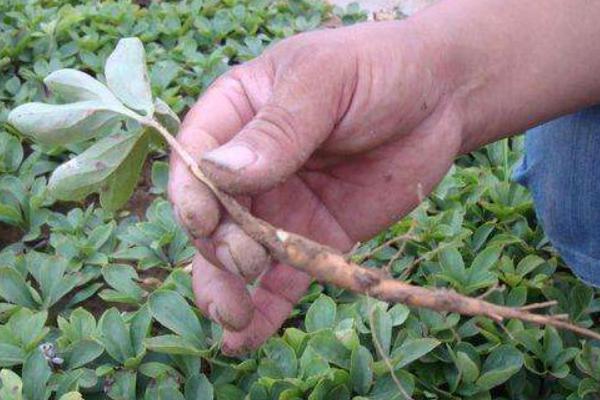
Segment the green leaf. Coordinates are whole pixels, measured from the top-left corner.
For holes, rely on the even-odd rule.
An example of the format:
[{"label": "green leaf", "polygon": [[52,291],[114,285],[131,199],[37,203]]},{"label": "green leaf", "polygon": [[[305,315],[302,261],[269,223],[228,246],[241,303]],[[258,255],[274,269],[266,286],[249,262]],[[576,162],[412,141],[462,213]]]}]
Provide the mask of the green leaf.
[{"label": "green leaf", "polygon": [[569,309],[571,317],[575,321],[579,320],[585,313],[590,305],[593,299],[593,290],[591,287],[581,284],[576,284],[571,290],[569,298]]},{"label": "green leaf", "polygon": [[21,348],[7,343],[0,343],[0,367],[8,367],[21,364],[24,360],[26,354]]},{"label": "green leaf", "polygon": [[475,270],[489,270],[498,260],[502,252],[502,246],[495,245],[497,246],[490,246],[485,249],[477,254],[471,265],[470,269]]},{"label": "green leaf", "polygon": [[273,361],[281,373],[283,377],[292,378],[296,376],[298,362],[294,351],[283,339],[277,338],[271,338],[262,348],[268,358]]},{"label": "green leaf", "polygon": [[531,272],[543,263],[544,263],[544,259],[536,255],[529,255],[524,258],[517,264],[516,271],[519,275],[519,276],[523,277]]},{"label": "green leaf", "polygon": [[32,313],[26,316],[21,320],[22,326],[19,327],[18,334],[21,340],[22,347],[29,350],[36,346],[43,338],[49,330],[45,325],[48,315],[46,311],[36,313]]},{"label": "green leaf", "polygon": [[204,337],[202,328],[197,317],[192,310],[192,308],[180,294],[174,291],[164,290],[158,290],[151,295],[148,302],[153,317],[164,326],[176,333],[182,336],[197,347],[201,349],[204,345]]},{"label": "green leaf", "polygon": [[441,343],[437,339],[431,338],[407,338],[399,347],[394,349],[393,354],[393,359],[392,363],[394,366],[395,370],[403,368],[427,354],[437,347]]},{"label": "green leaf", "polygon": [[37,308],[37,305],[32,296],[27,284],[21,275],[12,268],[5,267],[0,269],[0,297],[9,302],[27,307],[33,309]]},{"label": "green leaf", "polygon": [[580,370],[586,374],[594,378],[595,380],[600,381],[600,348],[595,347],[589,342],[585,342],[582,350],[576,357],[575,361],[578,368]]},{"label": "green leaf", "polygon": [[116,400],[136,400],[136,371],[131,371],[123,370],[121,371],[117,371],[114,376],[114,380],[110,386],[107,394],[111,399]]},{"label": "green leaf", "polygon": [[518,286],[512,289],[511,289],[506,298],[506,306],[513,307],[520,307],[526,304],[527,298],[527,293],[528,291],[526,286]]},{"label": "green leaf", "polygon": [[[395,382],[389,374],[376,380],[374,385],[369,395],[369,400],[406,400],[406,396],[401,392],[399,390]],[[401,370],[394,373],[404,392],[410,396],[413,394],[415,386],[414,379],[412,375],[405,371]]]},{"label": "green leaf", "polygon": [[353,391],[363,395],[368,393],[373,382],[373,358],[369,350],[362,346],[357,346],[351,353],[350,374]]},{"label": "green leaf", "polygon": [[155,161],[152,165],[151,178],[153,186],[152,193],[161,194],[166,192],[167,188],[168,181],[169,169],[168,163],[161,161]]},{"label": "green leaf", "polygon": [[62,398],[63,395],[75,393],[81,387],[88,387],[97,381],[95,374],[91,369],[76,369],[78,370],[65,371],[61,374],[53,375],[52,379],[57,385],[52,384],[55,391],[54,398]]},{"label": "green leaf", "polygon": [[215,385],[216,397],[217,400],[238,400],[244,398],[245,394],[241,389],[234,385],[230,384]]},{"label": "green leaf", "polygon": [[21,212],[17,206],[10,205],[6,204],[0,204],[0,222],[3,222],[7,224],[12,225],[18,226],[23,224],[24,222]]},{"label": "green leaf", "polygon": [[40,288],[41,294],[44,301],[44,308],[49,308],[74,288],[76,287],[80,280],[77,276],[71,274],[65,275],[68,266],[67,260],[58,256],[53,256],[49,257],[45,256],[41,257],[35,255],[40,253],[33,253],[32,260],[30,264],[30,271],[34,277]]},{"label": "green leaf", "polygon": [[123,363],[129,358],[135,356],[132,346],[129,331],[121,315],[117,309],[113,308],[105,312],[100,321],[100,328],[102,335],[102,340],[109,355],[119,362]]},{"label": "green leaf", "polygon": [[512,346],[507,344],[504,344],[495,349],[486,359],[483,365],[480,377],[477,379],[476,384],[481,390],[489,390],[505,382],[522,368],[524,361],[522,353]]},{"label": "green leaf", "polygon": [[164,376],[169,375],[180,378],[179,373],[172,367],[166,364],[159,362],[147,362],[139,366],[138,371],[142,374],[146,376],[154,379],[158,379]]},{"label": "green leaf", "polygon": [[465,280],[465,267],[463,259],[459,251],[454,247],[448,247],[440,251],[439,258],[443,273],[442,277],[449,281],[454,285],[460,287]]},{"label": "green leaf", "polygon": [[463,381],[467,383],[474,383],[479,375],[479,367],[465,352],[459,351],[456,354],[456,364],[459,371],[461,372]]},{"label": "green leaf", "polygon": [[0,389],[0,399],[5,400],[22,400],[22,383],[21,379],[18,375],[11,371],[7,369],[2,369],[0,372],[0,380],[1,384]]},{"label": "green leaf", "polygon": [[138,280],[138,276],[134,268],[125,264],[110,264],[102,268],[102,276],[107,283],[123,295],[132,303],[140,303],[143,299],[144,291],[134,282]]},{"label": "green leaf", "polygon": [[104,286],[103,283],[96,283],[88,286],[84,288],[80,288],[71,298],[66,307],[71,308],[77,304],[89,298],[95,294],[100,288]]},{"label": "green leaf", "polygon": [[391,344],[392,332],[392,319],[386,311],[380,307],[374,307],[372,318],[373,326],[371,326],[372,339],[377,341],[383,353],[381,356],[387,357],[389,354]]},{"label": "green leaf", "polygon": [[145,55],[143,44],[138,38],[133,37],[121,39],[112,53],[107,59],[105,67],[105,74],[108,86],[115,95],[126,105],[132,109],[145,112],[146,116],[151,116],[154,111],[153,101],[148,73],[146,66]]},{"label": "green leaf", "polygon": [[592,394],[596,394],[600,392],[600,384],[596,381],[590,378],[585,378],[580,381],[578,388],[577,393],[582,399],[586,396]]},{"label": "green leaf", "polygon": [[118,108],[121,104],[106,86],[86,73],[73,69],[62,69],[53,72],[44,79],[44,83],[52,92],[68,102],[87,101],[100,101]]},{"label": "green leaf", "polygon": [[173,378],[169,377],[161,377],[156,383],[152,382],[147,386],[144,398],[144,400],[185,400],[184,396],[179,392],[178,388],[178,384]]},{"label": "green leaf", "polygon": [[100,202],[103,207],[110,211],[115,211],[122,207],[129,199],[133,193],[137,185],[145,159],[150,150],[151,134],[147,131],[143,131],[142,135],[135,144],[127,158],[120,165],[101,187],[100,196]]},{"label": "green leaf", "polygon": [[134,349],[135,354],[137,355],[143,352],[145,348],[143,342],[149,332],[150,328],[152,324],[152,317],[148,305],[144,305],[138,310],[131,320],[130,329],[130,333],[131,339]]},{"label": "green leaf", "polygon": [[529,351],[533,353],[537,358],[544,359],[544,353],[542,345],[540,343],[540,339],[541,331],[535,328],[533,329],[525,329],[518,331],[514,333],[514,338],[520,343]]},{"label": "green leaf", "polygon": [[314,332],[323,329],[331,328],[334,326],[336,315],[336,304],[331,298],[325,295],[320,295],[311,305],[308,310],[305,319],[305,325],[307,332]]},{"label": "green leaf", "polygon": [[8,117],[8,122],[24,134],[32,137],[38,142],[50,145],[61,145],[86,141],[100,134],[102,129],[120,117],[107,105],[99,101],[80,101],[78,102],[58,105],[41,103],[27,103],[12,110]]},{"label": "green leaf", "polygon": [[23,159],[23,148],[19,140],[14,136],[0,131],[0,172],[12,172],[17,170]]},{"label": "green leaf", "polygon": [[54,198],[61,200],[79,200],[91,193],[100,191],[102,185],[130,156],[135,146],[141,138],[142,134],[116,134],[100,140],[78,156],[59,166],[53,173],[48,184],[48,188]]},{"label": "green leaf", "polygon": [[50,393],[47,387],[47,384],[52,374],[51,370],[41,351],[35,349],[24,362],[22,374],[23,386],[23,393],[25,398],[29,399],[44,400],[48,398]]},{"label": "green leaf", "polygon": [[563,347],[562,340],[556,329],[550,326],[546,326],[544,331],[543,346],[543,351],[544,359],[550,363],[556,359],[562,351]]},{"label": "green leaf", "polygon": [[82,308],[78,308],[71,313],[68,323],[59,317],[58,322],[59,327],[64,335],[72,342],[76,342],[78,340],[90,338],[96,334],[96,322],[94,316],[86,310]]},{"label": "green leaf", "polygon": [[346,369],[350,367],[350,359],[351,353],[335,336],[331,330],[322,330],[310,339],[307,345],[311,347],[318,355],[329,362]]},{"label": "green leaf", "polygon": [[393,327],[398,326],[403,324],[409,316],[410,312],[409,308],[402,304],[395,304],[388,312],[391,318]]},{"label": "green leaf", "polygon": [[85,339],[72,343],[67,350],[66,363],[71,370],[81,367],[97,359],[104,351],[104,347],[99,343],[91,339]]},{"label": "green leaf", "polygon": [[150,350],[161,353],[187,355],[201,356],[207,353],[185,338],[175,335],[163,335],[159,336],[151,337],[144,339],[144,345]]}]

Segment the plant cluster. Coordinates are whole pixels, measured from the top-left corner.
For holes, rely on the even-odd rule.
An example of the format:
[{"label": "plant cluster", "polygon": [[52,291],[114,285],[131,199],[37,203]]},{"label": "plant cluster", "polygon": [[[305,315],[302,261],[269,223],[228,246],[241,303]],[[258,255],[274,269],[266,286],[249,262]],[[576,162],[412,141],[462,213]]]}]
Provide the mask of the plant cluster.
[{"label": "plant cluster", "polygon": [[[194,306],[188,267],[193,250],[164,197],[166,174],[163,145],[144,117],[154,116],[174,132],[178,118],[212,80],[231,65],[257,55],[269,42],[301,30],[314,28],[331,16],[331,9],[320,3],[301,1],[267,3],[259,0],[156,2],[146,8],[124,1],[88,5],[84,2],[17,0],[0,4],[0,123],[7,121],[9,110],[28,102],[60,100],[60,104],[36,104],[33,115],[52,108],[29,127],[30,118],[12,118],[0,132],[0,382],[0,399],[224,399],[403,399],[407,396],[417,399],[592,399],[600,393],[600,348],[574,334],[512,320],[500,325],[488,319],[391,305],[333,287],[314,284],[296,308],[285,328],[256,352],[240,359],[225,358],[219,351],[220,328],[199,314]],[[544,302],[554,314],[564,314],[580,325],[592,327],[599,304],[595,291],[576,281],[553,251],[534,217],[530,195],[508,178],[522,150],[520,137],[462,157],[435,192],[414,213],[353,252],[354,260],[423,286],[447,287],[470,296],[482,295],[492,303],[516,307]],[[131,66],[143,59],[143,48],[136,40],[116,41],[134,35],[143,40],[150,72],[122,71],[111,60],[126,58]],[[133,190],[141,172],[144,192],[153,195],[138,208],[139,193],[110,191],[116,181]],[[147,77],[146,84],[124,90],[128,73]],[[362,17],[354,8],[337,14],[348,24]],[[37,133],[35,145],[21,134]],[[56,119],[57,110],[68,113],[68,118]],[[78,125],[60,126],[60,121],[75,121]],[[80,197],[79,203],[56,202]],[[122,168],[125,153],[132,164]],[[89,136],[72,136],[84,130]]]}]

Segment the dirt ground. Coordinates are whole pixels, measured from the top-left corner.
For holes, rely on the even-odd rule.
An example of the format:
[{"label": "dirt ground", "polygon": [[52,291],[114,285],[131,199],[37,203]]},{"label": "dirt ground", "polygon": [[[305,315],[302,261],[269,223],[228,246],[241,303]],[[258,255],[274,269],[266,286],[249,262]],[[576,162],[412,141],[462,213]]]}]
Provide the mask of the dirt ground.
[{"label": "dirt ground", "polygon": [[361,7],[369,12],[370,19],[377,18],[377,15],[387,15],[395,13],[400,13],[409,16],[435,2],[437,0],[328,0],[333,4],[343,7],[345,7],[349,4],[354,2],[358,3]]}]

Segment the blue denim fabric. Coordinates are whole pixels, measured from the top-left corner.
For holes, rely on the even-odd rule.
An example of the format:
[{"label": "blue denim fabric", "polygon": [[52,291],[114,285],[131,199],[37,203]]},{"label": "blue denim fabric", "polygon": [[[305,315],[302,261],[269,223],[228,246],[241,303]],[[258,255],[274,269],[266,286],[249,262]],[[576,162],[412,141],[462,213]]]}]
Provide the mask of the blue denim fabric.
[{"label": "blue denim fabric", "polygon": [[541,125],[527,132],[525,140],[525,155],[522,162],[514,172],[514,179],[530,189],[534,199],[536,214],[552,244],[575,273],[584,281],[595,286],[600,286],[600,106],[595,106]]}]

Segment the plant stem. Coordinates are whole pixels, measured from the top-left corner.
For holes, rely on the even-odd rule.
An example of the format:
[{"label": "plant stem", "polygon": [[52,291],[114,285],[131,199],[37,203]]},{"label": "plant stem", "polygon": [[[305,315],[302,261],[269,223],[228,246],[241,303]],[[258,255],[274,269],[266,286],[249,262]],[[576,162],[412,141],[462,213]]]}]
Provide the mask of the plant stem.
[{"label": "plant stem", "polygon": [[586,337],[600,340],[600,334],[589,329],[573,324],[551,315],[541,315],[532,313],[522,308],[516,308],[497,305],[483,300],[462,295],[452,290],[441,288],[430,289],[413,285],[387,277],[379,270],[368,269],[346,260],[343,254],[332,248],[320,244],[305,237],[278,229],[266,222],[253,216],[232,197],[221,190],[205,176],[194,159],[162,125],[153,119],[139,118],[141,123],[158,131],[172,149],[182,160],[197,179],[208,187],[230,215],[243,231],[270,251],[273,256],[282,262],[309,274],[318,280],[359,293],[365,294],[387,302],[400,303],[415,307],[422,307],[443,312],[452,312],[472,316],[485,316],[497,322],[512,318],[541,325],[548,325],[572,331]]}]

